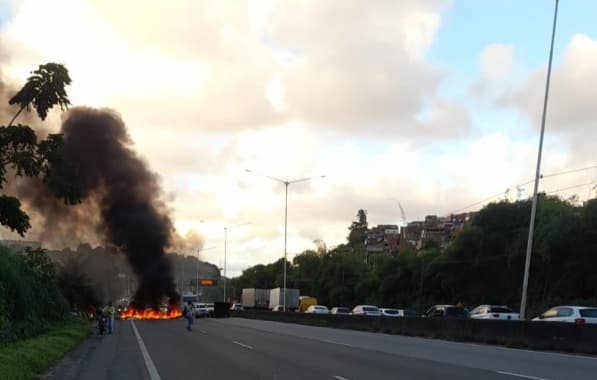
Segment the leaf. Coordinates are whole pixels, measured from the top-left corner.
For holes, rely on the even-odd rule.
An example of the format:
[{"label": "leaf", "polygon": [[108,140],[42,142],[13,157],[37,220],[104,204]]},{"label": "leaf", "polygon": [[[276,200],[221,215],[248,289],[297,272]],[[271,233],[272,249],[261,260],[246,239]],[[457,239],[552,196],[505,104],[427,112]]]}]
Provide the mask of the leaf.
[{"label": "leaf", "polygon": [[30,228],[29,217],[25,212],[21,210],[21,203],[17,198],[0,194],[0,224],[6,226],[12,230],[20,234],[18,235],[24,236],[25,232]]},{"label": "leaf", "polygon": [[32,72],[26,83],[20,91],[9,100],[10,105],[17,104],[23,109],[30,110],[32,103],[35,108],[39,116],[43,121],[47,116],[48,112],[54,105],[60,105],[62,110],[67,109],[70,104],[65,88],[65,86],[72,82],[67,69],[64,65],[55,63],[48,63],[44,65],[40,65],[38,69]]}]

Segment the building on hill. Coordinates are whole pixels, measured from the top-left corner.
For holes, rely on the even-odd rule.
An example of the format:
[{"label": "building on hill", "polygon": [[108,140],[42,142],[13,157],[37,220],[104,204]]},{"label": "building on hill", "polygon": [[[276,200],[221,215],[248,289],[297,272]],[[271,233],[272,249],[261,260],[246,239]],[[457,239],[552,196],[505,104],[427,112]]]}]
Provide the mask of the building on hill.
[{"label": "building on hill", "polygon": [[393,255],[398,252],[401,239],[399,227],[396,225],[378,225],[378,226],[370,228],[367,232],[365,243],[366,248],[367,262],[369,257],[376,254]]},{"label": "building on hill", "polygon": [[443,248],[450,242],[455,239],[458,234],[462,231],[465,225],[471,223],[475,213],[470,211],[469,213],[453,214],[448,216],[442,217],[434,215],[429,215],[425,217],[424,221],[417,221],[409,222],[406,226],[401,228],[400,235],[401,239],[400,244],[401,247],[408,245],[414,247],[418,250],[422,249],[424,241],[433,241],[439,246]]}]

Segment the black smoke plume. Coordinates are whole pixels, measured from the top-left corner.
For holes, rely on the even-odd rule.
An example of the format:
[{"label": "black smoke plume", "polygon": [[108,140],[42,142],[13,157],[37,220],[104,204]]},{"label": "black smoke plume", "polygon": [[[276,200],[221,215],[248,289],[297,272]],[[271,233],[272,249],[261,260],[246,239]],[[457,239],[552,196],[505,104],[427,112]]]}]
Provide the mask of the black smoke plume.
[{"label": "black smoke plume", "polygon": [[[120,116],[115,111],[78,107],[70,110],[63,122],[61,130],[64,142],[62,158],[64,164],[56,166],[49,177],[48,185],[61,197],[65,197],[63,185],[58,190],[52,186],[56,183],[70,183],[68,190],[82,200],[80,205],[69,206],[52,201],[40,191],[29,197],[32,205],[41,211],[46,210],[50,215],[64,217],[76,215],[74,222],[91,221],[96,233],[126,254],[129,263],[138,277],[139,286],[133,298],[135,307],[158,306],[166,296],[172,305],[180,300],[175,288],[172,270],[166,256],[166,249],[171,245],[174,228],[166,207],[161,198],[162,192],[158,178],[148,168],[145,162],[131,149],[132,141]],[[72,225],[73,220],[64,222]]]}]

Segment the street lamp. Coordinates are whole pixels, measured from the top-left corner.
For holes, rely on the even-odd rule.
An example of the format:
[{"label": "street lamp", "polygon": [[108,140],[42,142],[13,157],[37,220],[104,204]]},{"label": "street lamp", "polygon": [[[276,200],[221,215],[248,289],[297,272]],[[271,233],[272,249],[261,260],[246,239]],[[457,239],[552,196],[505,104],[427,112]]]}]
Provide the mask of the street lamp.
[{"label": "street lamp", "polygon": [[290,181],[281,179],[274,177],[255,173],[249,169],[245,169],[246,172],[261,176],[275,181],[281,183],[285,185],[285,209],[284,242],[284,252],[283,275],[283,311],[286,312],[286,289],[287,267],[286,263],[287,259],[287,221],[288,199],[288,186],[295,183],[308,181],[314,179],[327,177],[324,175],[309,177],[299,179]]},{"label": "street lamp", "polygon": [[251,223],[246,222],[245,223],[241,223],[229,226],[225,226],[224,229],[224,271],[223,284],[224,288],[223,293],[223,302],[226,302],[226,286],[227,264],[227,233],[228,229],[230,229],[242,226],[248,225]]}]

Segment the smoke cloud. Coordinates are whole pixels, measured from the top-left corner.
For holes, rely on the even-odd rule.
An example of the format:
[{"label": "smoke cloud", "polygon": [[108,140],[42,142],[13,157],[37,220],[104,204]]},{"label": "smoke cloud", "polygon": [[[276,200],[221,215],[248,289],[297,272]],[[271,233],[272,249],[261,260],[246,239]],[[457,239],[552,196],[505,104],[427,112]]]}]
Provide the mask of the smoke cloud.
[{"label": "smoke cloud", "polygon": [[138,278],[139,286],[133,298],[133,303],[136,307],[157,306],[166,296],[173,304],[179,300],[166,250],[173,245],[175,233],[169,211],[162,199],[162,191],[159,180],[132,148],[133,143],[121,118],[116,112],[106,109],[99,110],[85,107],[71,108],[62,124],[61,131],[64,141],[63,157],[66,164],[65,168],[59,168],[51,175],[58,176],[68,176],[82,196],[82,203],[71,206],[66,205],[51,194],[45,186],[31,186],[33,181],[24,181],[18,192],[29,206],[37,210],[45,219],[43,236],[64,236],[69,233],[74,240],[89,241],[92,236],[123,251]]}]

